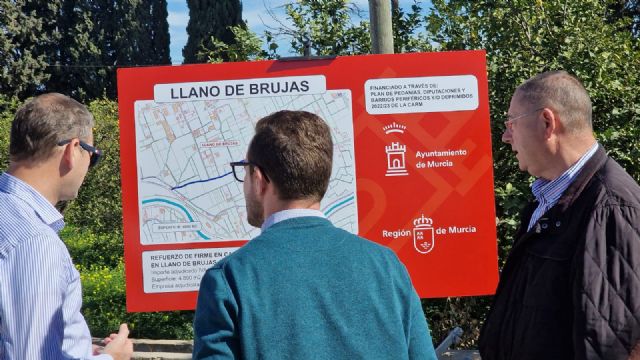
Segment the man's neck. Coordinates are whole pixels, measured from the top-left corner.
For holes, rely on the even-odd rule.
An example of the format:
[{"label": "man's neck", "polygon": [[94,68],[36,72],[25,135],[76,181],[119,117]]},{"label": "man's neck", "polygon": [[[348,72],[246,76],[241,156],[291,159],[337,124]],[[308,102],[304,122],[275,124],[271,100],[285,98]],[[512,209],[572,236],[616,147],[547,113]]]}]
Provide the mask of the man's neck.
[{"label": "man's neck", "polygon": [[284,201],[279,199],[265,205],[265,219],[271,215],[277,212],[285,210],[298,209],[305,209],[320,210],[320,202],[316,200],[305,199],[299,200],[290,200]]},{"label": "man's neck", "polygon": [[11,162],[7,171],[7,173],[19,179],[33,188],[50,202],[54,206],[58,203],[59,199],[58,194],[55,190],[57,188],[56,181],[50,174],[54,174],[56,173],[49,170],[50,165],[44,162],[35,162]]},{"label": "man's neck", "polygon": [[551,181],[556,179],[559,177],[578,161],[596,142],[595,138],[593,136],[589,136],[571,140],[572,141],[563,141],[558,144],[556,151],[551,157],[549,169],[540,177]]}]

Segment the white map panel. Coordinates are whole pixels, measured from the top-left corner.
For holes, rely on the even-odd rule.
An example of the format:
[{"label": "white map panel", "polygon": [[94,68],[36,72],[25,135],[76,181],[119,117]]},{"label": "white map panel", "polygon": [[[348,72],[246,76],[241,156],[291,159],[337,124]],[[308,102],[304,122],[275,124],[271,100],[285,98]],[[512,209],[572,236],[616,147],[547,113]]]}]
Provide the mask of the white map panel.
[{"label": "white map panel", "polygon": [[335,149],[332,174],[328,190],[321,204],[321,209],[333,224],[353,233],[358,232],[356,197],[352,105],[350,90],[332,90],[322,94],[167,103],[157,103],[153,101],[136,101],[135,108],[138,190],[140,217],[140,238],[142,244],[158,244],[247,240],[259,235],[259,230],[247,224],[242,183],[234,179],[229,162],[243,160],[257,120],[273,112],[284,109],[309,111],[320,115],[331,127]]}]

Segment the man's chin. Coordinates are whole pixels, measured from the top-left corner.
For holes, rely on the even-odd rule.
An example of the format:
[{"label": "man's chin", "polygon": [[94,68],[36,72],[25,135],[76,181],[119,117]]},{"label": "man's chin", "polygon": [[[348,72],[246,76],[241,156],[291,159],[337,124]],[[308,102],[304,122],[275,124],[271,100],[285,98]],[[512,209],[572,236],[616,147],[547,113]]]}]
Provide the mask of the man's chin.
[{"label": "man's chin", "polygon": [[525,172],[527,171],[527,166],[521,161],[519,160],[521,159],[517,159],[518,161],[518,166],[520,171]]},{"label": "man's chin", "polygon": [[261,228],[263,223],[264,223],[264,219],[248,218],[247,219],[248,223],[252,226],[257,228]]}]

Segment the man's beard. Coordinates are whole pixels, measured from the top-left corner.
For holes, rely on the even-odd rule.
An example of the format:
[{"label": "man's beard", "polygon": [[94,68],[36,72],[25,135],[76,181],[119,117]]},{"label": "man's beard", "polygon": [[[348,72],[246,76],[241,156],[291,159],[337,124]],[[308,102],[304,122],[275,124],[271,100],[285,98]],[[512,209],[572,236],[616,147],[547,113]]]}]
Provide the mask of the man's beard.
[{"label": "man's beard", "polygon": [[246,208],[247,214],[247,220],[249,224],[255,227],[260,228],[264,222],[263,213],[263,208],[261,203],[256,199],[252,196],[249,195],[245,197]]}]

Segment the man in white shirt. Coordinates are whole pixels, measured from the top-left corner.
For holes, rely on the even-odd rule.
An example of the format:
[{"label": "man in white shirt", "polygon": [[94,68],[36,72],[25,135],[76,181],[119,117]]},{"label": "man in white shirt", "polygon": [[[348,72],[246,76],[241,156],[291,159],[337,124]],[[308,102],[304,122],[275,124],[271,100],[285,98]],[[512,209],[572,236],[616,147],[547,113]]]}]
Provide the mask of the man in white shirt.
[{"label": "man in white shirt", "polygon": [[134,351],[126,324],[121,325],[118,334],[113,334],[105,340],[106,345],[103,350],[93,346],[87,325],[80,311],[82,302],[80,277],[71,260],[68,250],[57,234],[64,226],[62,215],[54,208],[58,202],[75,198],[89,168],[97,163],[102,152],[93,146],[93,117],[85,106],[66,96],[54,92],[30,99],[18,110],[12,123],[10,145],[10,162],[8,170],[0,176],[0,295],[0,359],[28,360],[33,359],[129,359]]}]

